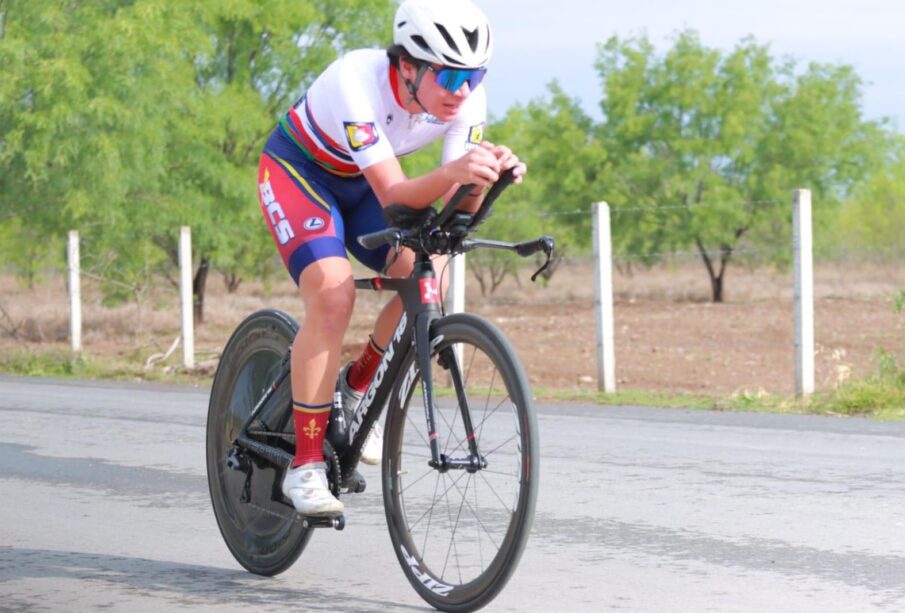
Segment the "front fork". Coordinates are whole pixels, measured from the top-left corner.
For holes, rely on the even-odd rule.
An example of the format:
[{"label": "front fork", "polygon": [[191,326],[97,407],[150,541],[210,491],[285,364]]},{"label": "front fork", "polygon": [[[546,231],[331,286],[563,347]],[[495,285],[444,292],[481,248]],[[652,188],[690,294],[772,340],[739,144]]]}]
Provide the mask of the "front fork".
[{"label": "front fork", "polygon": [[428,311],[417,314],[415,324],[415,344],[418,367],[421,373],[423,398],[431,455],[428,465],[443,473],[452,470],[465,470],[472,473],[487,467],[487,460],[480,455],[460,365],[452,346],[444,348],[440,353],[438,363],[450,373],[463,422],[469,455],[465,458],[452,458],[441,452],[436,421],[435,399],[431,368],[432,338],[431,329],[433,324],[437,319],[435,312]]}]

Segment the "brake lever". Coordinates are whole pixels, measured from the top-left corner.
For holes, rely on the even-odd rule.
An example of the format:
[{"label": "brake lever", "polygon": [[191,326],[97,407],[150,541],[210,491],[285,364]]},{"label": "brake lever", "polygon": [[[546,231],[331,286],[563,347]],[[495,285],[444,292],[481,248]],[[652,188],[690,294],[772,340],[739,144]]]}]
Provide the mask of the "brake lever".
[{"label": "brake lever", "polygon": [[554,239],[549,236],[543,236],[538,239],[538,243],[540,246],[546,257],[546,261],[531,277],[531,281],[535,282],[537,277],[547,270],[551,264],[553,252],[555,247]]}]

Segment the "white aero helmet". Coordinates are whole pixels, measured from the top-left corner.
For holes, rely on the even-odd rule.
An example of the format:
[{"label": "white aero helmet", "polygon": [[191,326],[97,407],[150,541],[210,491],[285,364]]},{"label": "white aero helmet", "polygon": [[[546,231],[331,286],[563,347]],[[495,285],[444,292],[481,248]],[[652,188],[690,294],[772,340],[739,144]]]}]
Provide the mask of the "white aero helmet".
[{"label": "white aero helmet", "polygon": [[403,46],[410,55],[416,59],[456,68],[482,68],[488,64],[492,54],[493,46],[491,29],[486,17],[480,9],[469,0],[405,0],[398,9],[394,21],[394,43]]}]

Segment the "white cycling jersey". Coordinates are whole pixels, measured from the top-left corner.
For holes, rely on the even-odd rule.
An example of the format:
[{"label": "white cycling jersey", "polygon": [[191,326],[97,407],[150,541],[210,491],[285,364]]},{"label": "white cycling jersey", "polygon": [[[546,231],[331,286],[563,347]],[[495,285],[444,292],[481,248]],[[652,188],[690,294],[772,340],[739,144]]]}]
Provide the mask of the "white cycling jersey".
[{"label": "white cycling jersey", "polygon": [[402,75],[390,63],[385,51],[365,49],[351,52],[335,61],[316,79],[307,92],[289,111],[281,124],[288,136],[315,161],[335,174],[351,176],[360,174],[361,170],[391,157],[400,157],[418,150],[443,137],[442,163],[458,158],[483,140],[483,131],[486,118],[486,96],[483,86],[478,86],[463,103],[455,119],[445,124],[427,113],[413,114],[405,110],[396,90]]}]

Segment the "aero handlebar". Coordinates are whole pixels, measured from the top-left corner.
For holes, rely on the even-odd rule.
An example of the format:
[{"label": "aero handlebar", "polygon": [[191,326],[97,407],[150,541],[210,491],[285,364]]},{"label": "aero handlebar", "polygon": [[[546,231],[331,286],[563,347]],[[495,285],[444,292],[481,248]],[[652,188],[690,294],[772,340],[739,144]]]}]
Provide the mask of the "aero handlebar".
[{"label": "aero handlebar", "polygon": [[[494,202],[505,189],[515,181],[514,168],[503,172],[497,182],[492,185],[486,194],[479,209],[473,216],[467,228],[468,232],[477,227],[489,213]],[[375,249],[385,244],[398,245],[407,234],[406,230],[390,227],[382,230],[357,237],[358,243],[367,249]],[[461,201],[475,189],[475,184],[467,184],[459,187],[441,211],[432,221],[433,226],[443,230],[457,212],[457,208]],[[425,221],[432,217],[429,213],[423,216]]]}]

